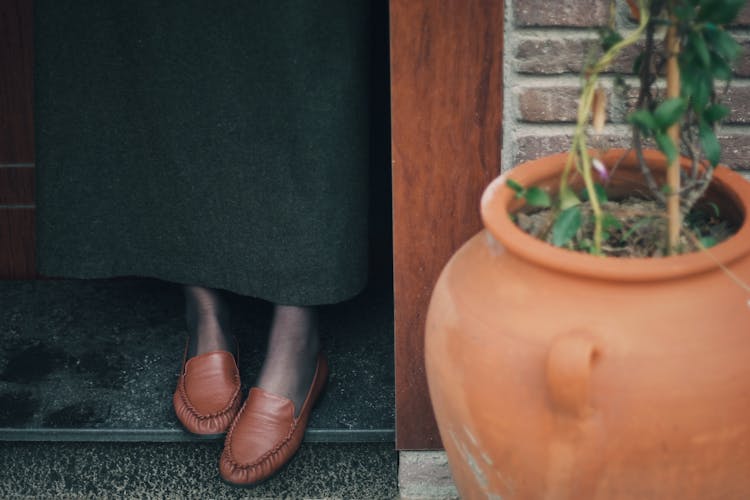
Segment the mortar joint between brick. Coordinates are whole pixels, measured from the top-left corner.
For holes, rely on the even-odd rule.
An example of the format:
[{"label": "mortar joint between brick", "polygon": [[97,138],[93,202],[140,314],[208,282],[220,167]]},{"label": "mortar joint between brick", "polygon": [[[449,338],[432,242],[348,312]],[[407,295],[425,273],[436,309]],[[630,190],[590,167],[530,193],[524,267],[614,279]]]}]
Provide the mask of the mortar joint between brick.
[{"label": "mortar joint between brick", "polygon": [[[515,138],[534,136],[547,137],[553,136],[571,135],[574,128],[572,122],[568,123],[558,122],[517,122]],[[750,125],[742,124],[725,124],[720,127],[717,134],[719,138],[750,136]],[[610,123],[606,124],[602,135],[623,135],[629,137],[631,130],[629,125],[625,123]]]},{"label": "mortar joint between brick", "polygon": [[580,40],[595,41],[598,37],[596,29],[591,28],[577,29],[541,28],[535,27],[533,28],[514,28],[515,34],[520,40],[524,41],[528,40],[535,41],[545,41],[554,38],[576,40]]},{"label": "mortar joint between brick", "polygon": [[500,169],[502,173],[513,167],[517,151],[515,137],[518,124],[518,114],[517,97],[512,90],[516,86],[517,75],[513,63],[517,48],[518,40],[514,17],[513,0],[505,0],[504,10],[503,81],[503,104],[504,108],[503,117],[503,131],[501,161]]},{"label": "mortar joint between brick", "polygon": [[[517,138],[534,136],[547,137],[555,136],[572,135],[574,128],[573,123],[529,123],[519,122],[517,129]],[[624,124],[614,124],[610,123],[605,126],[602,135],[629,135],[630,130],[628,126]]]},{"label": "mortar joint between brick", "polygon": [[[750,125],[742,124],[724,124],[719,127],[718,134],[719,136],[734,135],[750,135]],[[731,130],[731,135],[726,133]]]},{"label": "mortar joint between brick", "polygon": [[[521,73],[516,75],[516,84],[517,88],[526,88],[530,87],[545,88],[581,88],[582,84],[580,75],[571,73],[567,74],[549,75]],[[613,88],[614,82],[617,75],[613,74],[605,74],[599,76],[599,81],[603,87],[609,89]],[[626,76],[624,79],[627,84],[633,86],[638,83],[637,77]]]}]

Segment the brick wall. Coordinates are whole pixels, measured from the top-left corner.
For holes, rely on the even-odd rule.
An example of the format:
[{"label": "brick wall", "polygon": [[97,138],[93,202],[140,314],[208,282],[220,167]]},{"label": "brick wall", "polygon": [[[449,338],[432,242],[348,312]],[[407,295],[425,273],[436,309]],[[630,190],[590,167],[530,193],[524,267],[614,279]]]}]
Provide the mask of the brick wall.
[{"label": "brick wall", "polygon": [[[598,45],[597,27],[607,25],[609,18],[609,0],[561,0],[557,2],[542,0],[506,0],[505,35],[505,76],[503,158],[502,170],[506,170],[521,162],[547,154],[567,150],[577,109],[577,96],[580,86],[580,74],[586,55],[592,46]],[[725,103],[732,108],[733,114],[720,130],[723,162],[750,174],[750,3],[743,11],[734,30],[745,51],[735,65],[736,78]],[[603,135],[597,139],[599,146],[628,146],[630,134],[625,122],[627,103],[612,91],[613,76],[605,75],[601,81],[609,93],[608,123]],[[623,4],[617,18],[618,30],[631,29],[636,26],[629,20]],[[612,66],[615,71],[630,71],[633,58],[625,54]],[[636,93],[637,80],[629,77],[628,82]]]}]

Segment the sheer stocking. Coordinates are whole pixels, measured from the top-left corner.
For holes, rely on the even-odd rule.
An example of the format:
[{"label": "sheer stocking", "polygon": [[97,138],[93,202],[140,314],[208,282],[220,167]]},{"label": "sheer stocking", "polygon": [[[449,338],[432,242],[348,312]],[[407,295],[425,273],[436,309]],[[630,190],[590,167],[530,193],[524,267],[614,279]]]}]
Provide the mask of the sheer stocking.
[{"label": "sheer stocking", "polygon": [[229,314],[227,308],[218,291],[213,289],[197,286],[184,286],[186,313],[186,318],[189,336],[188,351],[188,358],[211,351],[219,350],[232,352],[236,355],[236,347],[231,335],[229,325]]},{"label": "sheer stocking", "polygon": [[267,353],[256,385],[267,391],[290,399],[294,402],[296,413],[298,414],[312,382],[316,367],[317,356],[320,346],[317,324],[317,314],[315,309],[310,307],[276,305],[269,338]]}]

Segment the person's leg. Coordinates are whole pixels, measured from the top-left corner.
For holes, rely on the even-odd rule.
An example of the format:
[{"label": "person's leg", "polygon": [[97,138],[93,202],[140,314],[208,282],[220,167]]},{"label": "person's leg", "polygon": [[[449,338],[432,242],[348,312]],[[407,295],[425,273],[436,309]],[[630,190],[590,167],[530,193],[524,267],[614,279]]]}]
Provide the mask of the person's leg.
[{"label": "person's leg", "polygon": [[230,331],[228,310],[218,291],[213,289],[199,286],[184,285],[186,320],[189,338],[187,357],[191,358],[197,355],[213,351],[229,351],[235,354],[236,347]]},{"label": "person's leg", "polygon": [[186,356],[173,398],[173,403],[176,415],[187,431],[202,436],[216,436],[227,431],[238,412],[241,400],[241,386],[237,360],[236,345],[230,333],[228,311],[218,291],[198,286],[184,286],[188,340]]},{"label": "person's leg", "polygon": [[228,433],[219,466],[221,477],[227,482],[237,485],[250,485],[266,479],[276,472],[291,459],[301,444],[312,407],[322,391],[328,375],[327,361],[320,351],[316,310],[310,307],[276,305],[266,357],[255,387],[251,389],[245,402]]},{"label": "person's leg", "polygon": [[310,387],[317,365],[317,358],[320,347],[317,320],[317,311],[312,307],[276,305],[268,343],[267,353],[256,385],[266,391],[293,400],[297,415]]}]

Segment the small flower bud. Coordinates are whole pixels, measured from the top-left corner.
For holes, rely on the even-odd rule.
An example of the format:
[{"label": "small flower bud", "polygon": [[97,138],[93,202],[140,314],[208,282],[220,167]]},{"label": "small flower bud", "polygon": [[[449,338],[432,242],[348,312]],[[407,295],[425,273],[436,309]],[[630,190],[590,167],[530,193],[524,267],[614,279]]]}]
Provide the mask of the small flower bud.
[{"label": "small flower bud", "polygon": [[596,170],[599,175],[600,179],[605,182],[609,179],[609,174],[604,164],[598,159],[594,158],[592,161],[592,167]]}]

